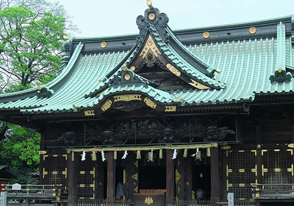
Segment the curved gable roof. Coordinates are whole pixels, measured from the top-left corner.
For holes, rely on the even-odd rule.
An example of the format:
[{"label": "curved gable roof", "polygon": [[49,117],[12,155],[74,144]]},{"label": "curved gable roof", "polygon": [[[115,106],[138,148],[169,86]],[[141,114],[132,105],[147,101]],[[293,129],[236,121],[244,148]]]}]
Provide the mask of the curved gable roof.
[{"label": "curved gable roof", "polygon": [[[248,102],[252,102],[256,95],[275,94],[293,94],[294,88],[294,83],[291,78],[281,82],[269,80],[272,75],[278,79],[283,78],[282,74],[289,75],[288,70],[294,70],[294,59],[291,36],[292,28],[291,20],[287,18],[256,24],[261,26],[255,34],[250,34],[248,30],[250,25],[244,24],[245,29],[240,25],[236,26],[236,32],[240,28],[247,32],[243,39],[241,34],[237,39],[215,39],[212,32],[210,37],[202,42],[196,36],[194,43],[191,34],[194,30],[186,32],[190,43],[184,46],[167,25],[167,16],[148,8],[144,16],[138,17],[138,20],[144,18],[144,26],[139,24],[140,33],[134,46],[130,49],[118,49],[114,51],[101,48],[89,52],[93,45],[91,41],[75,39],[78,45],[73,46],[69,61],[61,73],[56,79],[39,89],[35,88],[15,93],[0,95],[0,111],[17,111],[25,114],[30,113],[53,113],[76,112],[101,106],[111,96],[119,94],[140,94],[144,95],[156,103],[164,105],[176,105],[183,108],[187,106],[228,104]],[[156,83],[144,78],[130,70],[122,71],[123,64],[130,68],[133,62],[140,54],[149,34],[156,44],[157,48],[171,65],[184,75],[195,81],[214,89],[201,90],[197,89],[186,89],[167,91],[156,89]],[[138,81],[130,81],[125,84],[115,83],[118,79],[122,79],[126,73],[132,74]],[[163,24],[154,23],[160,19],[146,20],[153,11],[160,18]],[[94,45],[99,45],[105,38],[97,38]],[[223,71],[212,78],[215,68]],[[203,32],[209,30],[214,28],[203,28]],[[229,31],[233,32],[234,26],[230,26]],[[108,44],[116,44],[114,40]],[[195,35],[201,32],[195,30]]]}]

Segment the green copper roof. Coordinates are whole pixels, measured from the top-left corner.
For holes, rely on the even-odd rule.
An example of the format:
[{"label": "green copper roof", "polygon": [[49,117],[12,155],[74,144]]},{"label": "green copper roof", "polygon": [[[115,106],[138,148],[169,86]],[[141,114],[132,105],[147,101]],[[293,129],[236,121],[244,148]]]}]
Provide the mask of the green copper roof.
[{"label": "green copper roof", "polygon": [[[129,84],[112,84],[116,79],[122,77],[121,67],[134,59],[139,54],[135,47],[127,50],[88,52],[83,52],[87,42],[82,41],[76,46],[68,64],[57,78],[43,87],[46,94],[52,94],[48,96],[37,95],[40,91],[36,88],[14,93],[0,95],[0,112],[14,110],[23,113],[38,113],[77,112],[73,105],[77,106],[79,110],[100,106],[108,97],[117,94],[143,94],[159,104],[184,106],[199,105],[215,105],[248,102],[254,101],[256,95],[271,94],[292,94],[294,90],[294,83],[292,79],[279,83],[275,81],[271,82],[269,78],[279,69],[286,72],[286,68],[294,69],[294,60],[291,35],[287,35],[285,22],[273,25],[276,30],[275,34],[257,38],[253,35],[249,38],[233,40],[226,40],[196,43],[185,44],[186,52],[207,68],[212,69],[216,68],[223,71],[212,78],[206,75],[204,70],[195,70],[184,66],[191,65],[189,58],[184,58],[174,46],[173,43],[181,44],[171,31],[167,28],[168,37],[171,42],[167,42],[155,31],[152,37],[165,55],[177,55],[173,61],[175,66],[203,83],[207,82],[221,89],[204,90],[192,89],[161,91],[145,79],[140,82],[133,82]],[[97,96],[97,92],[103,88],[103,93]],[[103,41],[99,38],[96,42]],[[140,78],[139,74],[134,76]],[[180,103],[180,99],[185,100]]]}]

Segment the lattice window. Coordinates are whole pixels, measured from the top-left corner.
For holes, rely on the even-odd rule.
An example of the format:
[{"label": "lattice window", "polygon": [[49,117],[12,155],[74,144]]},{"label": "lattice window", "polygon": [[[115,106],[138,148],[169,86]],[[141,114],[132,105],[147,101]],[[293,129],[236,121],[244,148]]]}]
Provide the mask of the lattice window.
[{"label": "lattice window", "polygon": [[289,184],[293,183],[293,149],[277,149],[273,150],[262,150],[262,171],[263,183],[266,184]]},{"label": "lattice window", "polygon": [[81,161],[81,157],[79,155],[78,161],[77,190],[77,195],[79,199],[95,199],[95,161],[92,161],[91,157],[91,153],[87,153],[86,155],[86,159],[85,161]]},{"label": "lattice window", "polygon": [[43,173],[43,184],[51,184],[58,185],[56,184],[66,185],[67,171],[67,165],[66,163],[67,159],[67,155],[43,155],[44,164]]},{"label": "lattice window", "polygon": [[257,177],[256,154],[257,154],[256,150],[237,150],[235,151],[227,151],[228,163],[226,171],[227,179],[227,191],[234,193],[236,199],[243,200],[250,200],[252,197],[251,183],[256,183]]}]

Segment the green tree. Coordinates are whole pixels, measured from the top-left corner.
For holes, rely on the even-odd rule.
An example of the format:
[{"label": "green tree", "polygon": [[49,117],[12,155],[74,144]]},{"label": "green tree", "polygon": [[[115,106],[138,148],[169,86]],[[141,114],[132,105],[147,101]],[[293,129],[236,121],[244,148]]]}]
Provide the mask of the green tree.
[{"label": "green tree", "polygon": [[35,84],[41,83],[44,84],[53,79],[59,73],[61,60],[60,56],[62,45],[62,38],[64,34],[65,26],[65,18],[56,16],[49,12],[44,12],[41,18],[36,18],[36,14],[29,9],[23,6],[19,6],[17,7],[7,7],[0,11],[0,50],[1,54],[0,59],[0,68],[2,75],[2,79],[6,79],[5,83],[2,86],[2,90],[7,88],[10,84],[10,90],[19,90],[30,87]]},{"label": "green tree", "polygon": [[41,138],[39,133],[32,129],[26,128],[16,125],[8,124],[8,128],[5,133],[4,138],[0,143],[0,151],[2,161],[1,164],[8,165],[9,170],[18,177],[13,179],[10,182],[11,184],[17,182],[21,184],[38,184],[38,179],[34,178],[30,174],[39,170],[39,166],[40,158],[38,153],[40,149],[40,140]]},{"label": "green tree", "polygon": [[9,124],[8,129],[5,134],[5,138],[2,143],[2,148],[1,152],[3,158],[10,161],[12,166],[16,168],[23,166],[38,166],[40,162],[39,155],[38,153],[40,149],[40,134],[35,131],[36,130],[21,127],[17,125]]},{"label": "green tree", "polygon": [[[75,25],[72,24],[71,18],[66,12],[62,6],[55,2],[44,0],[0,0],[0,93],[17,91],[32,87],[38,84],[44,84],[54,79],[60,70],[62,43],[62,36],[66,33],[78,31]],[[38,170],[39,156],[40,134],[31,129],[9,124],[8,130],[6,124],[1,124],[0,137],[6,136],[0,142],[0,158],[1,164],[7,164],[12,172],[17,175],[17,179],[11,181],[11,183],[17,182],[24,184],[32,184],[37,182],[28,174]]]}]

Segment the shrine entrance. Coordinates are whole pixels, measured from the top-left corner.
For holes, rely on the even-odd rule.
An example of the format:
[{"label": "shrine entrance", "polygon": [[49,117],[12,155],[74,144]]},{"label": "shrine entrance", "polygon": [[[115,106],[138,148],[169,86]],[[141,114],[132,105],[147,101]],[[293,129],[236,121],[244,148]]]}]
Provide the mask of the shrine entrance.
[{"label": "shrine entrance", "polygon": [[200,199],[209,200],[211,196],[211,173],[210,168],[211,170],[210,164],[194,164],[192,170],[193,175],[192,178],[192,188],[193,192],[192,192],[195,199]]},{"label": "shrine entrance", "polygon": [[165,166],[159,166],[153,165],[151,166],[143,166],[139,167],[139,191],[141,192],[144,190],[165,190],[166,188],[166,170]]}]

